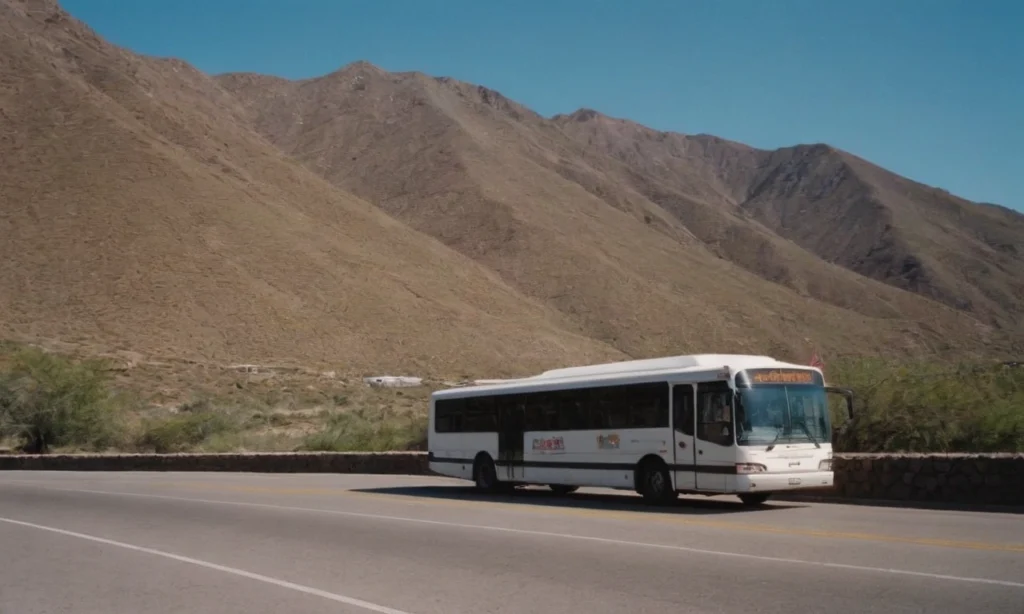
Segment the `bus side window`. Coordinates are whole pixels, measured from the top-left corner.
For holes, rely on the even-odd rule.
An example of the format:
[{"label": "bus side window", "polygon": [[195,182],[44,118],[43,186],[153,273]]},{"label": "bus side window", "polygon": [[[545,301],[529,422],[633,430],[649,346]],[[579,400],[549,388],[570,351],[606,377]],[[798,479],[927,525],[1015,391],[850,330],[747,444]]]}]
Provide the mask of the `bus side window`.
[{"label": "bus side window", "polygon": [[556,414],[558,418],[557,430],[581,430],[586,428],[585,414],[581,410],[581,405],[579,401],[579,395],[577,391],[569,390],[561,390],[553,393],[555,402]]},{"label": "bus side window", "polygon": [[435,401],[434,422],[434,431],[438,433],[445,433],[450,432],[450,401],[445,399]]},{"label": "bus side window", "polygon": [[525,402],[525,431],[544,431],[548,429],[546,424],[547,416],[544,412],[542,406],[537,401],[537,393],[528,393],[523,395]]},{"label": "bus side window", "polygon": [[630,415],[632,400],[629,388],[622,386],[615,386],[606,388],[602,396],[601,406],[608,423],[606,428],[613,429],[619,429],[630,428]]},{"label": "bus side window", "polygon": [[453,399],[451,411],[449,414],[449,433],[463,433],[463,413],[466,408],[466,399]]},{"label": "bus side window", "polygon": [[610,420],[605,408],[604,398],[606,394],[606,388],[592,388],[584,390],[586,407],[586,428],[589,430],[602,430],[610,428]]},{"label": "bus side window", "polygon": [[690,385],[675,385],[673,392],[673,421],[676,430],[690,436],[694,436],[694,398],[693,387]]},{"label": "bus side window", "polygon": [[556,400],[552,392],[540,391],[517,395],[518,401],[523,407],[526,421],[524,430],[531,431],[550,431],[559,429],[559,417],[557,411]]},{"label": "bus side window", "polygon": [[724,385],[707,384],[709,385],[701,385],[698,397],[698,422],[697,435],[699,439],[727,447],[733,443],[733,431],[731,403],[729,401],[730,393],[728,387]]},{"label": "bus side window", "polygon": [[502,397],[479,397],[467,399],[463,410],[464,420],[462,431],[467,432],[492,432],[497,430],[497,405],[502,401]]},{"label": "bus side window", "polygon": [[437,423],[435,427],[435,432],[456,433],[463,432],[463,413],[465,405],[465,399],[459,398],[454,399],[448,399],[438,402],[435,413]]},{"label": "bus side window", "polygon": [[630,428],[661,428],[668,427],[669,421],[668,394],[668,385],[660,382],[640,384],[632,387],[635,392],[631,392],[629,396],[631,400],[630,410]]}]

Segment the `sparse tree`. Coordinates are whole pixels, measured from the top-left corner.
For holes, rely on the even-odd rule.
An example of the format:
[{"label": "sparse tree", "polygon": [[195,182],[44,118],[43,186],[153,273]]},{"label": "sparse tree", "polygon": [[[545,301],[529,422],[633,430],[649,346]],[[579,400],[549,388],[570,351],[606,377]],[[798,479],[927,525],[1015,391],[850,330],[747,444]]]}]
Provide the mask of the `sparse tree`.
[{"label": "sparse tree", "polygon": [[101,449],[116,443],[119,427],[117,412],[119,407],[109,386],[109,377],[104,364],[94,360],[75,362],[61,356],[32,348],[19,351],[13,356],[8,369],[0,375],[0,436],[17,438],[24,453],[47,454],[52,447],[67,446]]}]

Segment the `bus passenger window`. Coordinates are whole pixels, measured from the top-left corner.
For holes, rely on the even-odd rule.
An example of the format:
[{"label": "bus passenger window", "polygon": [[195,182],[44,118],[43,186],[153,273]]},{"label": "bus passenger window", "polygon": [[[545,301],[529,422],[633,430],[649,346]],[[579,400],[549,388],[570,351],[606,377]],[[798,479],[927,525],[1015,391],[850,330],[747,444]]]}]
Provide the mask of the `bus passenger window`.
[{"label": "bus passenger window", "polygon": [[733,440],[732,408],[731,408],[729,389],[712,389],[699,392],[699,403],[697,435],[699,439],[720,445],[727,446],[731,445]]},{"label": "bus passenger window", "polygon": [[676,385],[673,391],[673,421],[676,429],[686,435],[690,436],[694,436],[694,398],[693,387],[690,385]]}]

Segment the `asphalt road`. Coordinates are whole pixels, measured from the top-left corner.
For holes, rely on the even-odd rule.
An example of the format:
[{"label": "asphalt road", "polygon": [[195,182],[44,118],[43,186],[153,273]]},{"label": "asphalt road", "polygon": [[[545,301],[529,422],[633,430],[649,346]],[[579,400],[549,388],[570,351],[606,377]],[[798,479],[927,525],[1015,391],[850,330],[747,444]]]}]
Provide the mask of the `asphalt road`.
[{"label": "asphalt road", "polygon": [[542,490],[489,497],[475,496],[459,481],[421,477],[256,474],[3,472],[0,481],[0,614],[336,613],[440,614],[527,613],[807,613],[828,612],[1024,614],[1024,515],[940,511],[781,502],[754,509],[742,508],[734,498],[684,498],[675,506],[654,512],[633,495],[590,491],[559,499]]}]

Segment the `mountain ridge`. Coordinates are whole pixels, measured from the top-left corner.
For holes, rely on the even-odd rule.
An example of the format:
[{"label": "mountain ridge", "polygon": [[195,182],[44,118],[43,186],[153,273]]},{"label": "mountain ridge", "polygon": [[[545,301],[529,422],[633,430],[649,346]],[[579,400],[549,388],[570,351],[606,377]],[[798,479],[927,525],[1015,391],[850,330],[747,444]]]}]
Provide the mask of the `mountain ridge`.
[{"label": "mountain ridge", "polygon": [[[354,375],[395,369],[442,377],[519,375],[560,365],[709,351],[771,354],[802,361],[815,349],[825,354],[948,355],[1010,358],[1022,335],[1007,323],[1021,302],[1013,293],[1016,234],[1013,218],[991,210],[1003,226],[972,217],[947,238],[928,230],[905,250],[945,276],[939,280],[975,301],[962,310],[827,261],[790,238],[808,229],[782,223],[800,212],[812,187],[836,191],[818,165],[835,164],[828,150],[780,154],[772,176],[756,150],[714,137],[689,137],[635,128],[581,112],[572,123],[546,118],[490,88],[415,72],[389,73],[365,61],[301,82],[254,74],[207,75],[179,59],[146,57],[110,44],[48,0],[0,0],[0,183],[0,224],[9,240],[0,245],[0,332],[11,338],[57,340],[102,352],[121,351],[200,362],[319,365]],[[965,283],[957,266],[992,267],[994,284]],[[922,191],[882,177],[882,201],[893,191]],[[1002,260],[981,260],[989,243],[1008,246]],[[749,204],[748,185],[762,175],[764,190]],[[914,203],[893,205],[904,217],[916,211]]]},{"label": "mountain ridge", "polygon": [[[965,212],[981,225],[974,229],[975,240],[980,235],[984,245],[967,246],[1005,268],[1024,264],[1018,257],[1010,264],[1003,255],[1019,256],[1024,234],[1024,215],[1003,206],[1001,216],[1014,227],[1013,237],[995,227],[985,207],[891,172],[853,154],[826,144],[805,144],[771,150],[761,150],[719,139],[713,139],[716,144],[739,150],[741,155],[755,156],[761,159],[747,162],[748,172],[757,166],[767,168],[769,172],[742,178],[730,204],[744,208],[769,228],[828,261],[837,262],[858,273],[938,300],[961,309],[991,293],[985,289],[963,296],[953,290],[967,280],[945,266],[934,266],[931,274],[940,281],[933,287],[921,288],[922,258],[913,253],[913,242],[930,239],[912,231],[919,220],[906,221],[908,213],[899,193],[913,192],[917,198],[917,215],[927,213],[919,204],[928,199],[931,210],[943,208],[963,219]],[[803,229],[784,220],[787,211],[779,211],[780,202],[783,206],[802,175],[832,182],[811,186],[811,198],[794,204],[806,207],[837,189],[846,181],[852,193],[844,204],[839,197],[831,199],[829,205],[845,207],[848,215],[864,215],[865,206],[875,227],[867,230],[867,245],[853,246],[840,235],[846,229],[836,224],[832,234],[822,233],[820,224]],[[1010,274],[1014,298],[1015,307],[1003,313],[992,305],[983,305],[981,311],[990,321],[1005,325],[1021,319],[1020,301],[1024,288],[1019,275]],[[901,216],[903,228],[892,241],[886,237]],[[653,134],[653,130],[628,120],[614,120]],[[665,133],[661,139],[691,139],[681,133]],[[886,266],[875,266],[872,256],[877,260],[879,250],[884,253]],[[847,227],[861,228],[859,220],[845,219]],[[961,261],[956,266],[969,268],[973,263]],[[1002,254],[986,252],[991,247],[997,248]],[[989,240],[986,234],[1000,236],[999,240]],[[592,121],[596,115],[587,112],[587,120]]]},{"label": "mountain ridge", "polygon": [[519,294],[486,269],[380,211],[377,207],[331,186],[244,125],[244,110],[208,77],[179,60],[146,58],[108,44],[52,3],[0,1],[0,73],[10,76],[11,87],[0,87],[0,108],[4,108],[0,145],[0,221],[6,240],[0,243],[0,323],[7,337],[57,340],[97,351],[128,350],[148,356],[209,362],[259,362],[330,366],[341,373],[402,369],[510,374],[525,367],[555,365],[584,356],[597,360],[624,356],[619,351],[577,333],[561,314]]},{"label": "mountain ridge", "polygon": [[[450,205],[478,187],[501,183],[494,168],[550,171],[648,225],[656,225],[676,241],[712,250],[775,282],[789,274],[760,263],[758,252],[737,255],[715,245],[748,248],[735,238],[735,224],[721,236],[713,236],[713,226],[721,224],[721,206],[731,206],[737,219],[753,217],[738,207],[749,200],[745,192],[734,185],[736,175],[752,179],[758,169],[729,159],[730,164],[710,163],[733,143],[710,135],[694,139],[673,133],[659,133],[628,120],[617,120],[588,109],[547,119],[490,90],[445,77],[431,77],[419,72],[389,73],[378,68],[370,75],[345,67],[324,76],[296,81],[234,73],[221,74],[215,78],[252,110],[252,122],[263,135],[339,186],[356,192],[412,225],[477,259],[482,251],[465,248],[466,229],[452,231],[459,221],[451,217]],[[638,143],[627,142],[619,156],[594,148],[594,137],[608,138],[607,132],[584,138],[568,133],[567,125],[588,125],[594,121],[645,133],[647,141],[673,141],[683,149],[702,149],[701,157],[690,157],[717,171],[712,178],[687,165],[688,191],[680,192],[667,185],[676,179],[671,173],[655,173],[629,167]],[[858,281],[839,271],[857,291],[831,291],[830,301],[847,307],[855,303],[864,283],[875,292],[887,293],[852,270]],[[381,145],[383,139],[395,139],[410,147],[434,148],[434,158],[417,154],[415,162],[394,160],[392,145]],[[896,308],[877,304],[861,310],[866,314],[896,317],[913,298],[888,292],[886,301],[899,304]],[[792,259],[802,258],[788,237],[760,238],[766,249],[781,249]],[[384,167],[405,185],[430,184],[433,188],[397,194],[394,185],[381,185]],[[289,113],[316,117],[315,126],[330,126],[330,130],[304,131],[286,118]],[[791,148],[797,152],[832,155],[839,151],[825,144]],[[817,297],[828,296],[828,281],[815,280],[809,292]],[[766,226],[747,221],[742,236],[765,234]],[[333,157],[302,139],[317,139],[338,151]],[[430,199],[439,194],[448,194],[447,207],[436,210]],[[757,156],[760,150],[740,145],[742,155]],[[506,209],[493,207],[488,216],[506,215]],[[521,215],[529,199],[523,198],[515,205]],[[480,242],[492,246],[500,242],[497,236]],[[375,161],[379,154],[389,158],[384,166]],[[387,133],[384,137],[369,136],[379,129]],[[505,185],[505,192],[517,191],[517,186]],[[566,194],[559,203],[577,198]],[[800,282],[790,285],[805,293]],[[272,94],[267,94],[266,83],[272,83]],[[522,156],[512,161],[510,151]],[[914,309],[925,309],[918,300]]]}]

